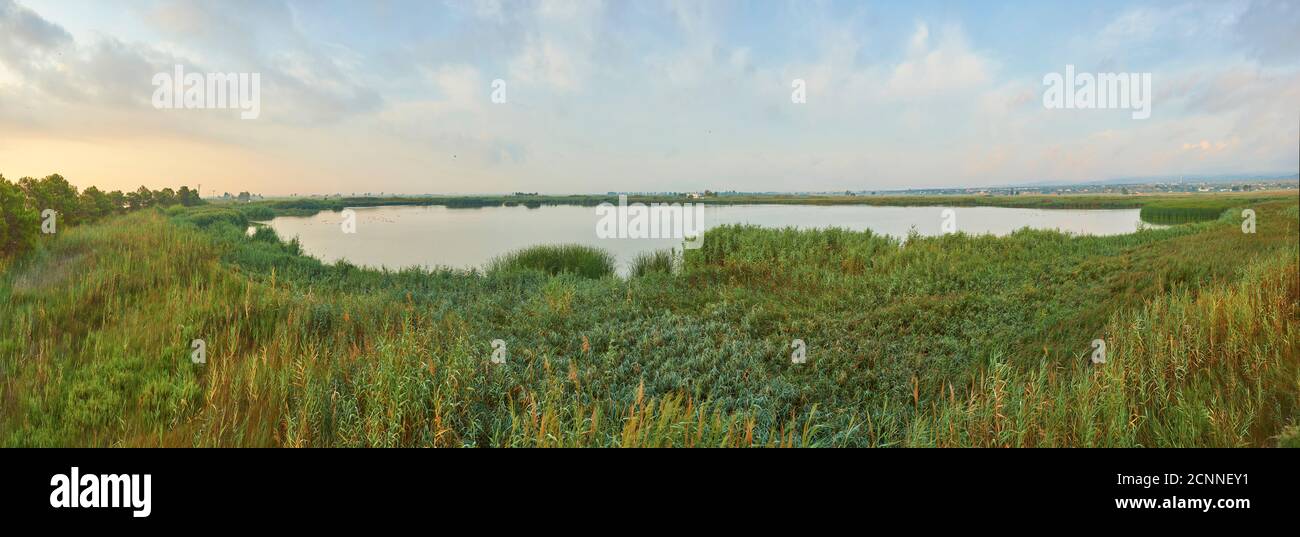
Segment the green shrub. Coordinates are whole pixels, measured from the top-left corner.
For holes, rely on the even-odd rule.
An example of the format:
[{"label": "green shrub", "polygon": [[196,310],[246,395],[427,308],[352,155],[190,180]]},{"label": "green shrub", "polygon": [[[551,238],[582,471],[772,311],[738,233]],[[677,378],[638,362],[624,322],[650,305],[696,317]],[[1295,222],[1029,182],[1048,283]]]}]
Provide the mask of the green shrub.
[{"label": "green shrub", "polygon": [[446,208],[471,208],[494,207],[502,205],[500,201],[492,200],[485,200],[473,198],[452,198],[445,201]]},{"label": "green shrub", "polygon": [[228,223],[243,229],[248,226],[248,218],[240,211],[235,209],[214,207],[202,207],[204,208],[190,211],[181,217],[201,228],[206,228],[220,222]]},{"label": "green shrub", "polygon": [[278,235],[273,228],[263,225],[258,225],[250,239],[256,241],[277,244],[280,242]]},{"label": "green shrub", "polygon": [[58,214],[58,225],[75,225],[81,223],[81,216],[79,195],[77,189],[59,174],[54,174],[38,180],[28,177],[19,180],[18,185],[25,193],[31,207],[36,211],[53,210]]},{"label": "green shrub", "polygon": [[647,252],[639,254],[632,260],[629,273],[631,277],[642,277],[654,273],[672,274],[673,270],[673,261],[675,254],[675,250],[659,250],[652,252]]},{"label": "green shrub", "polygon": [[31,249],[36,241],[39,224],[39,216],[37,212],[26,205],[23,193],[18,186],[5,180],[0,174],[0,257],[19,255]]},{"label": "green shrub", "polygon": [[504,272],[518,270],[537,270],[553,275],[568,273],[583,277],[596,279],[611,275],[615,272],[615,259],[609,252],[593,247],[569,244],[571,245],[547,245],[532,247],[511,253],[493,260],[488,267],[488,272]]},{"label": "green shrub", "polygon": [[276,215],[274,210],[264,205],[247,205],[245,206],[238,206],[237,210],[245,216],[248,220],[255,221],[265,221],[273,219]]},{"label": "green shrub", "polygon": [[1144,221],[1157,224],[1176,224],[1215,220],[1221,216],[1223,212],[1240,201],[1231,199],[1216,198],[1212,199],[1197,199],[1166,201],[1148,204],[1141,209],[1140,218]]},{"label": "green shrub", "polygon": [[320,211],[338,211],[343,209],[343,204],[341,200],[301,199],[285,200],[270,203],[269,207],[282,214],[301,214],[310,215]]}]

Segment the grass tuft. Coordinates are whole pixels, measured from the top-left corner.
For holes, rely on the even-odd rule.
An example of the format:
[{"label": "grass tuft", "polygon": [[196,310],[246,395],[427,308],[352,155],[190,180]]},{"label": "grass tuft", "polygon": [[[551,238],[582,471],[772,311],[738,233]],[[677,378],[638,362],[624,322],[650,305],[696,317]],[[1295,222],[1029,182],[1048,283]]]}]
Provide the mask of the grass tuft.
[{"label": "grass tuft", "polygon": [[563,274],[571,274],[586,278],[597,279],[615,274],[615,259],[613,255],[601,249],[583,245],[567,244],[565,245],[546,245],[531,247],[504,255],[490,262],[487,269],[487,273],[498,273],[525,270],[538,270],[552,276]]},{"label": "grass tuft", "polygon": [[661,250],[641,253],[634,257],[630,265],[629,273],[631,277],[642,277],[651,274],[673,274],[675,251],[671,250]]},{"label": "grass tuft", "polygon": [[1241,202],[1230,198],[1195,198],[1184,200],[1160,201],[1143,206],[1140,212],[1140,218],[1144,221],[1155,224],[1177,224],[1217,220],[1226,210]]}]

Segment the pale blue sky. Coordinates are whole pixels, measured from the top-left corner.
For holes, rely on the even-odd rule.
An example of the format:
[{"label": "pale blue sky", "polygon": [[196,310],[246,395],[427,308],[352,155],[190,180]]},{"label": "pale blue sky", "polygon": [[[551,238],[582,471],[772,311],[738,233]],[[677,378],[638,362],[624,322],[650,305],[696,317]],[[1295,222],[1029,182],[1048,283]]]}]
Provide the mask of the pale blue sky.
[{"label": "pale blue sky", "polygon": [[[120,188],[202,182],[205,191],[312,192],[602,192],[614,190],[859,190],[1094,180],[1133,176],[1295,171],[1300,132],[1300,3],[1292,1],[1134,2],[870,2],[651,0],[452,1],[230,0],[0,0],[0,173],[10,178],[61,172],[76,184]],[[262,78],[262,117],[245,122],[227,111],[153,109],[151,76],[178,63],[200,72],[259,72]],[[1082,72],[1145,72],[1153,76],[1152,118],[1135,121],[1128,110],[1048,110],[1042,105],[1043,77],[1069,64]],[[506,80],[508,103],[491,103],[491,80]],[[807,103],[791,103],[791,80],[807,81]]]}]

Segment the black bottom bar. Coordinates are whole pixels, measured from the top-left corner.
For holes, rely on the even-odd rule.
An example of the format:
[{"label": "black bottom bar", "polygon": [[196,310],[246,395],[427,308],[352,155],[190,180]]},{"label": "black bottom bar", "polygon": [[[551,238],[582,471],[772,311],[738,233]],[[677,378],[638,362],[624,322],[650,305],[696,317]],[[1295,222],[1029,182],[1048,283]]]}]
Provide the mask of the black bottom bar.
[{"label": "black bottom bar", "polygon": [[[748,513],[744,518],[756,520],[777,514],[815,518],[818,523],[874,516],[934,515],[927,523],[960,524],[961,517],[1011,517],[1025,515],[1067,519],[1087,526],[1117,521],[1182,523],[1284,520],[1297,509],[1297,467],[1292,450],[859,450],[778,451],[556,450],[548,451],[101,449],[19,449],[0,451],[6,466],[0,509],[7,521],[26,519],[44,523],[166,528],[165,524],[240,529],[257,520],[301,528],[373,521],[423,523],[463,516],[466,522],[508,513],[548,512],[550,517],[616,516],[635,505],[636,519],[662,507],[664,516],[685,509],[702,513]],[[143,494],[119,502],[120,507],[51,506],[66,499],[51,483],[59,475],[70,477],[74,467],[79,477],[130,474],[149,477],[148,516],[133,516],[144,508]],[[98,501],[104,482],[91,494],[78,485],[79,499]],[[123,481],[115,477],[103,480],[113,486]]]}]

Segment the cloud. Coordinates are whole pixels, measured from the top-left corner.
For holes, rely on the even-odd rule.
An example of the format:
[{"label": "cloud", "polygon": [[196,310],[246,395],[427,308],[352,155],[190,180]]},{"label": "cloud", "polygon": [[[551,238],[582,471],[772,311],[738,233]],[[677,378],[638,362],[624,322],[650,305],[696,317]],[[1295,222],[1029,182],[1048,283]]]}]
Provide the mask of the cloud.
[{"label": "cloud", "polygon": [[898,97],[920,97],[967,92],[988,82],[991,78],[992,62],[971,50],[959,27],[953,26],[946,28],[939,44],[932,44],[928,24],[919,23],[910,41],[907,58],[894,68],[888,83],[889,92]]},{"label": "cloud", "polygon": [[478,69],[471,65],[462,64],[444,66],[427,74],[431,83],[436,86],[444,97],[441,101],[447,104],[450,108],[467,109],[480,108],[486,102],[489,87]]},{"label": "cloud", "polygon": [[520,55],[511,62],[509,69],[510,79],[530,85],[541,85],[557,91],[568,92],[578,89],[582,81],[582,75],[578,72],[580,68],[578,64],[581,60],[552,39],[533,35],[529,39]]},{"label": "cloud", "polygon": [[10,0],[0,0],[0,63],[11,76],[29,80],[46,81],[66,70],[64,54],[70,51],[73,42],[71,34],[59,26],[51,23],[30,10]]},{"label": "cloud", "polygon": [[515,57],[508,62],[509,82],[516,81],[526,85],[560,93],[580,91],[588,85],[593,72],[597,41],[604,10],[604,3],[596,0],[583,1],[573,0],[544,0],[537,3],[529,14],[523,41]]},{"label": "cloud", "polygon": [[1230,145],[1235,145],[1235,139],[1233,144],[1226,141],[1211,142],[1207,140],[1202,140],[1198,143],[1184,143],[1181,148],[1185,151],[1218,152],[1222,151],[1230,147]]},{"label": "cloud", "polygon": [[335,122],[354,115],[375,111],[382,105],[382,97],[362,79],[363,62],[358,54],[339,44],[308,38],[299,28],[293,10],[284,0],[233,0],[225,2],[210,2],[199,0],[165,0],[147,10],[146,17],[153,26],[182,50],[203,51],[193,71],[209,70],[213,72],[258,72],[262,76],[265,117],[270,121],[309,125]]},{"label": "cloud", "polygon": [[[74,118],[61,114],[61,107],[84,109],[88,107],[138,109],[147,106],[152,90],[149,81],[160,65],[178,61],[174,57],[142,45],[123,42],[108,35],[88,44],[80,44],[64,28],[9,0],[0,0],[0,65],[14,80],[13,84],[0,87],[0,99],[11,105],[0,110],[0,120],[20,121],[30,124],[62,124],[70,126]],[[36,115],[24,111],[40,111]]]},{"label": "cloud", "polygon": [[25,51],[47,54],[72,41],[71,35],[62,28],[45,20],[29,9],[11,0],[0,0],[0,53],[6,59],[11,60],[18,56],[18,51]]},{"label": "cloud", "polygon": [[[182,65],[189,72],[252,72],[262,74],[263,121],[302,125],[325,124],[377,110],[382,103],[378,93],[357,80],[356,64],[349,65],[347,51],[312,41],[294,33],[291,12],[284,3],[256,1],[229,3],[170,1],[157,4],[145,18],[173,42],[165,48],[104,35],[81,43],[62,27],[9,0],[0,1],[0,62],[21,81],[21,95],[8,95],[11,100],[42,111],[40,117],[28,116],[25,120],[49,124],[65,122],[71,130],[82,113],[62,112],[53,104],[62,103],[70,109],[96,105],[104,110],[125,109],[151,113],[152,75]],[[220,119],[210,114],[176,114],[170,129],[196,134],[203,131],[203,119]],[[281,40],[286,46],[263,49],[260,45]],[[189,57],[175,53],[196,50]]]},{"label": "cloud", "polygon": [[[1005,39],[1006,29],[1053,22],[977,13],[949,19],[856,3],[792,2],[756,9],[744,2],[525,0],[405,1],[364,4],[271,0],[156,0],[123,8],[87,1],[88,18],[111,11],[125,22],[104,30],[53,6],[45,17],[11,0],[0,0],[0,143],[0,162],[63,169],[63,163],[37,162],[66,156],[95,177],[133,173],[132,159],[156,181],[193,177],[224,189],[266,192],[351,191],[354,184],[391,192],[682,190],[876,189],[1021,182],[1293,166],[1300,81],[1288,28],[1294,26],[1294,5],[1267,1],[1136,5],[1098,22],[1082,19],[1065,26]],[[1127,112],[1044,109],[1041,103],[1043,69],[1060,70],[1068,62],[1081,69],[1154,72],[1154,116],[1135,123]],[[245,122],[218,111],[155,111],[149,104],[151,75],[179,63],[190,72],[261,72],[263,119]],[[505,78],[510,102],[492,104],[490,83]],[[807,104],[791,103],[791,80],[807,81]],[[221,159],[243,162],[232,175]],[[131,155],[110,160],[106,146]]]},{"label": "cloud", "polygon": [[1250,3],[1243,13],[1236,19],[1234,27],[1236,39],[1253,55],[1260,60],[1293,65],[1300,61],[1300,38],[1296,37],[1300,29],[1300,5],[1292,1],[1266,0],[1257,0]]}]

